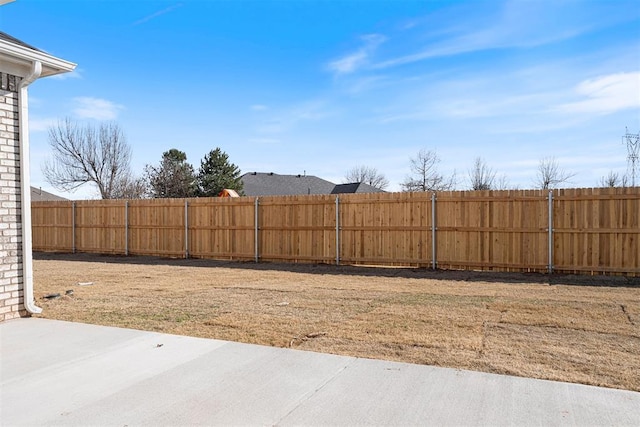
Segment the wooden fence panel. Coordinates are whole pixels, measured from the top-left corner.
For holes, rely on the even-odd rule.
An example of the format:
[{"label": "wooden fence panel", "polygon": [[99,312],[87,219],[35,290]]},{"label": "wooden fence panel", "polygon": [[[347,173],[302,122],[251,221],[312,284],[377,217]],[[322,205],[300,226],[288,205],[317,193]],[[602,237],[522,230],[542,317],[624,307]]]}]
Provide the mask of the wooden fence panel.
[{"label": "wooden fence panel", "polygon": [[459,268],[488,269],[500,271],[546,271],[548,267],[548,205],[547,196],[542,191],[466,191],[462,192],[445,192],[437,193],[436,209],[437,245],[436,254],[439,268]]},{"label": "wooden fence panel", "polygon": [[343,262],[353,264],[404,265],[429,266],[432,262],[431,193],[370,193],[372,194],[340,195],[340,258]]},{"label": "wooden fence panel", "polygon": [[98,201],[81,201],[75,202],[75,251],[84,252],[114,254],[125,254],[125,202],[121,200],[100,200]]},{"label": "wooden fence panel", "polygon": [[221,259],[253,260],[255,256],[254,244],[255,237],[254,211],[255,207],[254,198],[202,198],[189,200],[189,256],[202,258]]},{"label": "wooden fence panel", "polygon": [[128,232],[129,236],[128,246],[130,254],[175,257],[186,257],[185,206],[185,199],[153,199],[151,200],[135,200],[129,201],[128,223]]},{"label": "wooden fence panel", "polygon": [[[547,190],[440,192],[436,193],[435,214],[431,193],[386,193],[312,196],[261,197],[256,210],[255,198],[223,199],[175,199],[62,202],[33,202],[32,207],[33,249],[45,251],[73,251],[88,252],[225,259],[362,264],[431,266],[435,258],[439,268],[485,269],[513,271],[556,271],[640,275],[640,187],[615,189],[577,189],[555,190],[550,204]],[[436,252],[432,251],[434,226]],[[552,224],[551,236],[549,231],[550,207]]]},{"label": "wooden fence panel", "polygon": [[32,202],[32,240],[33,250],[38,251],[61,252],[73,252],[73,202],[69,201],[57,201],[53,202]]},{"label": "wooden fence panel", "polygon": [[640,274],[640,195],[637,188],[615,188],[611,189],[560,189],[554,199],[554,269],[558,271],[601,273],[629,273]]},{"label": "wooden fence panel", "polygon": [[315,262],[321,262],[326,263],[335,261],[335,230],[336,226],[335,201],[335,196],[322,195],[324,196],[308,196],[260,197],[259,202],[259,243],[260,259],[272,261]]}]

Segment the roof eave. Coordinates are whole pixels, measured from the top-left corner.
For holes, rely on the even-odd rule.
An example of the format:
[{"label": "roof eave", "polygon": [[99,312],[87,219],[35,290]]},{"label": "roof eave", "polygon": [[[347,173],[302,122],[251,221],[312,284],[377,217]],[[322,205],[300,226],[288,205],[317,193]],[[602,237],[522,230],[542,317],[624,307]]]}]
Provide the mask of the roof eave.
[{"label": "roof eave", "polygon": [[0,58],[14,65],[14,68],[28,71],[33,62],[38,61],[42,63],[42,72],[41,77],[45,77],[72,71],[76,68],[76,64],[53,56],[46,53],[21,46],[2,40],[0,40]]}]

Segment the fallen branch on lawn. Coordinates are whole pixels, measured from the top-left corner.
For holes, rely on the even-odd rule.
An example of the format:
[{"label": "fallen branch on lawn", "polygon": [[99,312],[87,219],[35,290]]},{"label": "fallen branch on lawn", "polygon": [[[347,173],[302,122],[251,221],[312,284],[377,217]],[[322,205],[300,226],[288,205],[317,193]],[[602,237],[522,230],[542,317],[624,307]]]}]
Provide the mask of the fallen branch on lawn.
[{"label": "fallen branch on lawn", "polygon": [[292,347],[296,341],[301,341],[303,342],[308,340],[309,339],[317,338],[318,337],[327,335],[327,332],[312,332],[314,333],[309,333],[301,337],[297,336],[293,337],[289,344],[289,347]]}]

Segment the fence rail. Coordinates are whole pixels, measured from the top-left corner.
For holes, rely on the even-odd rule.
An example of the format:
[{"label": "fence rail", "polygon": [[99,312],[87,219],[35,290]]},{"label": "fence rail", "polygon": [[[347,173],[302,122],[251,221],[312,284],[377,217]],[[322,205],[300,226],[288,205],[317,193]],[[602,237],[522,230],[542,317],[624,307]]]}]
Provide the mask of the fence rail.
[{"label": "fence rail", "polygon": [[75,252],[265,261],[308,262],[386,265],[408,265],[437,268],[611,274],[640,275],[640,188],[501,191],[474,191],[423,193],[392,193],[244,198],[222,198],[32,202],[33,249],[37,251]]}]

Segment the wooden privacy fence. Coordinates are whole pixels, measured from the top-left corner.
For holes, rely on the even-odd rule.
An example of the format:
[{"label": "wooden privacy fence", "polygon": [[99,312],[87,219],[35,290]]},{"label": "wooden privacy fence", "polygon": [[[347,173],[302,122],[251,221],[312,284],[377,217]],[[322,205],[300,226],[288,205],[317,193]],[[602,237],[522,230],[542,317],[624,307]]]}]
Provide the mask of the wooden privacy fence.
[{"label": "wooden privacy fence", "polygon": [[477,191],[422,193],[391,193],[243,198],[221,198],[39,202],[32,203],[33,248],[38,251],[74,252],[267,261],[306,262],[385,265],[410,265],[438,268],[514,271],[610,273],[640,276],[640,187],[629,188],[502,191]]}]

